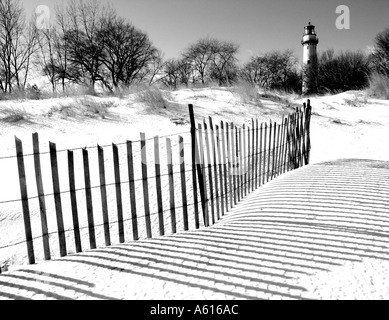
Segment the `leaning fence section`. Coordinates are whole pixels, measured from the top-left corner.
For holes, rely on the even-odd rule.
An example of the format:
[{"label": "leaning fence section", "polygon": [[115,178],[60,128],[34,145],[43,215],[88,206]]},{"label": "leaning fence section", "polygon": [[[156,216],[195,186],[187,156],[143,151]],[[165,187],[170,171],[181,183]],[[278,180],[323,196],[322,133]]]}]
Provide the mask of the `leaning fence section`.
[{"label": "leaning fence section", "polygon": [[23,239],[27,247],[26,256],[30,264],[43,259],[48,260],[55,257],[125,242],[207,227],[216,223],[245,197],[263,184],[286,172],[300,167],[309,163],[310,145],[310,125],[311,107],[309,101],[279,122],[260,123],[256,118],[242,126],[222,121],[216,123],[211,117],[196,123],[193,105],[189,105],[190,130],[179,135],[146,137],[145,133],[140,133],[139,140],[105,146],[67,150],[58,150],[55,143],[49,142],[47,151],[42,151],[37,132],[32,137],[33,153],[25,154],[21,140],[15,137],[16,155],[24,230]]}]

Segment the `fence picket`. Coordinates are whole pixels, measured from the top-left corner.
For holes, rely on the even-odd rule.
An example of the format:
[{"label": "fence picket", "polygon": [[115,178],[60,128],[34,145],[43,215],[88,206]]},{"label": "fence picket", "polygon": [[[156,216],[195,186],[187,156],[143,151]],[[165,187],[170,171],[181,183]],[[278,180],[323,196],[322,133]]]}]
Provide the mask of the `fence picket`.
[{"label": "fence picket", "polygon": [[221,198],[219,198],[218,176],[220,180],[221,173],[217,164],[216,153],[215,132],[213,126],[213,122],[211,117],[209,117],[210,134],[211,138],[211,146],[213,163],[214,173],[214,180],[215,192],[214,201],[216,205],[216,217],[218,221],[220,218],[220,206]]},{"label": "fence picket", "polygon": [[145,217],[146,233],[147,238],[151,238],[152,236],[151,221],[150,217],[149,196],[148,182],[147,167],[147,157],[146,142],[145,133],[140,133],[140,139],[141,155],[142,177],[143,194],[144,204]]},{"label": "fence picket", "polygon": [[160,236],[165,234],[164,225],[163,208],[162,199],[161,175],[160,164],[159,143],[159,137],[155,135],[154,140],[154,153],[155,169],[156,189],[158,214],[159,232]]},{"label": "fence picket", "polygon": [[202,187],[204,200],[203,207],[203,214],[204,224],[206,227],[209,226],[210,221],[209,218],[209,202],[207,186],[207,177],[205,167],[204,144],[203,139],[203,135],[202,126],[199,122],[198,126],[199,154],[199,159],[198,172],[201,172],[202,182],[201,186],[200,184],[200,180],[199,178],[200,191]]},{"label": "fence picket", "polygon": [[174,184],[172,154],[171,140],[168,138],[166,138],[167,161],[168,172],[169,184],[169,193],[171,221],[171,225],[172,233],[176,233],[176,221],[175,200],[175,195]]},{"label": "fence picket", "polygon": [[81,238],[79,226],[78,210],[77,203],[77,198],[75,188],[75,184],[74,161],[74,156],[73,151],[69,150],[67,152],[68,164],[69,184],[70,196],[72,212],[73,230],[74,232],[75,246],[76,250],[77,253],[82,251]]},{"label": "fence picket", "polygon": [[192,103],[188,105],[189,110],[189,114],[191,127],[191,131],[192,163],[192,172],[193,188],[195,208],[195,225],[197,230],[199,227],[199,214],[197,209],[197,205],[198,199],[197,194],[196,171],[197,173],[197,177],[199,186],[203,215],[204,223],[206,223],[207,210],[205,188],[205,177],[203,176],[203,172],[201,167],[200,152],[198,144],[198,140],[196,137],[196,128],[193,107]]},{"label": "fence picket", "polygon": [[123,211],[122,197],[121,184],[120,170],[119,153],[117,145],[113,143],[112,145],[113,159],[114,166],[115,186],[116,201],[117,207],[118,227],[119,239],[119,243],[123,243],[125,240],[124,230]]},{"label": "fence picket", "polygon": [[59,178],[56,147],[55,143],[50,142],[49,144],[52,173],[52,177],[54,197],[56,214],[57,224],[58,236],[59,242],[60,254],[61,258],[67,254],[66,241],[64,227],[61,198]]},{"label": "fence picket", "polygon": [[94,222],[93,209],[91,189],[90,176],[89,163],[88,152],[86,149],[82,149],[83,160],[84,172],[85,192],[86,198],[86,203],[87,213],[88,225],[89,237],[90,249],[94,249],[96,248],[96,244],[95,229]]},{"label": "fence picket", "polygon": [[42,178],[42,175],[40,157],[39,142],[39,138],[38,133],[34,133],[32,136],[33,143],[33,147],[34,161],[36,183],[39,202],[41,223],[42,235],[44,254],[44,259],[49,260],[51,259],[49,239],[48,230],[46,208]]},{"label": "fence picket", "polygon": [[247,188],[248,184],[247,179],[247,168],[246,163],[247,159],[246,152],[246,137],[245,139],[246,133],[246,129],[245,124],[243,124],[242,135],[242,143],[243,149],[242,147],[243,153],[242,157],[243,159],[243,169],[244,179],[242,197],[247,195]]},{"label": "fence picket", "polygon": [[138,240],[139,238],[138,232],[137,209],[136,203],[134,174],[133,157],[132,141],[128,141],[126,142],[127,150],[127,165],[128,169],[129,189],[130,195],[131,215],[133,239],[134,240]]},{"label": "fence picket", "polygon": [[214,195],[212,167],[212,163],[210,150],[209,135],[208,128],[206,123],[204,119],[203,123],[204,127],[205,144],[207,157],[208,180],[209,190],[210,205],[211,207],[211,212],[212,224],[216,223],[215,222],[215,210]]},{"label": "fence picket", "polygon": [[179,136],[179,147],[180,153],[179,151],[180,168],[181,188],[182,196],[182,200],[183,220],[184,230],[189,230],[188,216],[187,199],[186,177],[185,172],[185,156],[184,145],[184,141],[182,136]]},{"label": "fence picket", "polygon": [[31,226],[30,212],[29,208],[28,197],[28,193],[26,180],[24,160],[22,141],[15,136],[15,141],[17,162],[18,168],[19,182],[21,197],[25,235],[27,248],[27,252],[28,260],[29,264],[35,264],[35,258],[33,242]]},{"label": "fence picket", "polygon": [[111,245],[110,234],[110,230],[108,212],[107,196],[106,187],[105,171],[104,156],[104,151],[102,147],[98,145],[97,147],[98,151],[99,176],[100,178],[100,188],[101,200],[103,220],[104,235],[105,243],[106,247]]},{"label": "fence picket", "polygon": [[[223,165],[221,153],[221,146],[220,137],[219,126],[217,125],[215,126],[216,132],[216,145],[218,161],[219,176],[220,190],[220,213],[221,217],[224,216],[225,212],[224,210],[225,200],[224,198],[228,195],[226,194],[223,195],[224,190],[223,188],[226,183],[225,179],[223,184],[224,171],[223,173]],[[216,166],[216,161],[215,164]]]},{"label": "fence picket", "polygon": [[[224,123],[225,122],[221,121],[220,126],[221,131],[222,147],[222,155],[223,159],[222,164],[223,162],[224,183],[224,190],[225,210],[226,212],[229,211],[229,201],[228,184],[231,183],[229,172],[229,159],[227,154],[226,156],[226,144],[227,134],[225,130],[224,129]],[[223,193],[223,188],[221,192]],[[229,181],[228,183],[228,179],[229,177]],[[227,127],[228,129],[228,124]]]}]

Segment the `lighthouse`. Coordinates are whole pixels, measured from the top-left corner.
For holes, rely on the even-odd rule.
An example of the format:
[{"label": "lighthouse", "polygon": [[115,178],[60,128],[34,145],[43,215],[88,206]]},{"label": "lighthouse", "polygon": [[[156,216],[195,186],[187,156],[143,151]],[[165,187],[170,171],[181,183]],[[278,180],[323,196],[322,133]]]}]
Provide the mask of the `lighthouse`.
[{"label": "lighthouse", "polygon": [[317,75],[318,71],[317,52],[317,45],[319,40],[315,31],[315,27],[309,22],[307,26],[304,27],[304,32],[303,37],[301,41],[303,48],[303,68],[302,91],[303,95],[317,93]]}]

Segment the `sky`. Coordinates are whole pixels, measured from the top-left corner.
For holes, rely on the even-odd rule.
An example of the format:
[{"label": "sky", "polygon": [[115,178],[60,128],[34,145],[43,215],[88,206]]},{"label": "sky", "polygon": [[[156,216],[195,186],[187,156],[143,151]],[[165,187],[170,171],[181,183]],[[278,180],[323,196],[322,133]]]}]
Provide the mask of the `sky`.
[{"label": "sky", "polygon": [[[240,45],[240,51],[238,57],[241,63],[246,62],[254,54],[258,54],[274,50],[281,50],[292,49],[297,57],[302,61],[302,51],[301,40],[304,28],[309,22],[315,26],[319,38],[318,51],[323,51],[332,47],[336,52],[342,50],[366,50],[374,44],[374,37],[389,25],[389,0],[110,0],[111,5],[117,9],[118,14],[128,19],[135,26],[148,34],[155,46],[164,52],[165,58],[179,57],[186,47],[200,39],[208,36],[223,40],[231,41]],[[61,2],[56,0],[20,0],[29,16],[39,4],[48,6],[53,19],[55,4]],[[336,28],[336,21],[341,14],[336,12],[336,8],[341,5],[346,5],[350,10],[350,29],[340,29]],[[102,0],[103,4],[109,2]]]}]

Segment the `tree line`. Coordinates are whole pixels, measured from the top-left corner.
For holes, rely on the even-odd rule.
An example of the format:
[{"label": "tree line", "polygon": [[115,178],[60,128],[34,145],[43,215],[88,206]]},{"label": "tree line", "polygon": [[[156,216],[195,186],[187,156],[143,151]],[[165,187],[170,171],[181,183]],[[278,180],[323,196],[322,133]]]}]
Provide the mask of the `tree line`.
[{"label": "tree line", "polygon": [[[93,94],[98,86],[110,92],[139,83],[158,84],[174,89],[185,86],[216,84],[220,86],[229,86],[241,81],[257,86],[272,89],[300,92],[302,76],[301,65],[292,50],[274,51],[252,56],[247,62],[240,64],[237,58],[239,51],[239,45],[231,41],[224,41],[210,37],[202,38],[186,47],[178,58],[164,59],[163,54],[152,42],[146,33],[136,27],[132,23],[118,15],[114,8],[93,0],[69,0],[56,7],[52,25],[47,29],[37,29],[34,15],[28,21],[19,0],[0,0],[0,91],[6,94],[26,89],[29,71],[36,69],[49,80],[53,92],[63,91],[74,85],[84,86]],[[340,91],[363,88],[367,83],[369,75],[374,72],[389,76],[389,28],[377,35],[373,51],[369,54],[351,51],[336,53],[331,48],[318,54],[317,90],[322,91]]]}]

